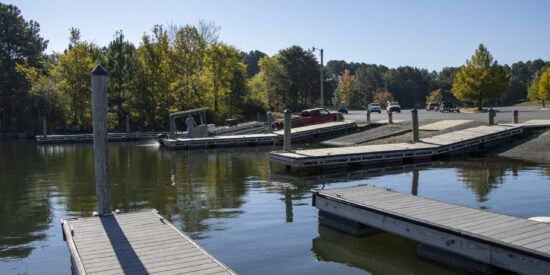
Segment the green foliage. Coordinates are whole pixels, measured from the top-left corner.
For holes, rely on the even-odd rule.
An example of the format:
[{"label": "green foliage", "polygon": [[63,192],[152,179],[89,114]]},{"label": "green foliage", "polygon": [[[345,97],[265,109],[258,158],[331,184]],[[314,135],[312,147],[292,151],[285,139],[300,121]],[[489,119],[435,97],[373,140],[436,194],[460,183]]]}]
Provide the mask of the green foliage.
[{"label": "green foliage", "polygon": [[133,99],[134,103],[134,115],[143,123],[145,128],[152,129],[165,129],[167,126],[169,113],[177,110],[169,108],[172,102],[169,88],[171,80],[170,51],[168,36],[162,26],[157,25],[153,27],[153,32],[152,36],[146,35],[142,38],[142,44],[138,51],[139,68],[138,73],[138,89]]},{"label": "green foliage", "polygon": [[298,46],[293,46],[286,49],[280,50],[278,54],[278,60],[282,67],[283,72],[281,82],[278,84],[281,88],[281,99],[286,108],[293,110],[299,110],[305,107],[311,106],[315,103],[319,101],[320,95],[319,77],[320,73],[319,65],[314,55],[309,51],[304,51],[304,49]]},{"label": "green foliage", "polygon": [[114,40],[110,42],[105,54],[105,68],[108,73],[108,92],[109,112],[113,118],[109,126],[122,128],[125,124],[125,119],[126,115],[130,115],[131,102],[132,96],[136,91],[137,87],[137,74],[139,66],[137,50],[134,45],[125,40],[122,31],[115,33]]},{"label": "green foliage", "polygon": [[544,101],[550,99],[550,68],[549,68],[541,75],[539,83],[539,97],[543,102],[543,108],[544,106]]},{"label": "green foliage", "polygon": [[59,56],[59,63],[53,67],[53,74],[57,81],[57,87],[63,98],[68,103],[66,106],[66,122],[70,124],[87,125],[91,125],[91,70],[95,67],[89,52],[89,48],[86,44],[79,42],[79,31],[73,28],[71,31],[71,43],[69,48],[64,54]]},{"label": "green foliage", "polygon": [[0,3],[0,117],[0,132],[22,130],[28,127],[31,120],[39,116],[34,108],[27,103],[32,99],[34,95],[28,93],[30,86],[27,81],[25,73],[19,72],[16,69],[17,64],[33,67],[38,69],[42,66],[43,54],[48,42],[39,36],[39,24],[33,21],[25,21],[17,7]]},{"label": "green foliage", "polygon": [[255,75],[260,71],[259,62],[260,59],[266,56],[266,54],[260,51],[256,50],[255,51],[251,51],[247,53],[245,52],[240,52],[241,58],[243,62],[247,67],[247,72],[248,78],[252,78]]},{"label": "green foliage", "polygon": [[172,43],[173,45],[171,61],[174,71],[175,77],[172,81],[170,89],[174,91],[175,99],[177,103],[177,109],[181,110],[197,108],[201,107],[206,102],[201,98],[204,88],[200,78],[200,73],[202,70],[205,56],[207,49],[207,44],[205,40],[194,26],[186,25],[178,30],[176,34],[175,39]]},{"label": "green foliage", "polygon": [[284,70],[277,56],[271,57],[265,56],[259,60],[260,71],[252,79],[250,84],[252,96],[263,99],[269,110],[273,111],[276,110],[282,110],[284,107],[282,98],[284,81],[285,77]]},{"label": "green foliage", "polygon": [[528,91],[527,98],[532,101],[538,101],[540,100],[539,93],[539,79],[535,78],[532,81],[530,87],[529,85]]},{"label": "green foliage", "polygon": [[458,99],[476,102],[478,103],[478,108],[481,109],[484,101],[502,98],[510,86],[510,77],[504,67],[499,65],[497,61],[494,61],[492,56],[482,43],[480,44],[471,60],[466,60],[466,65],[461,67],[461,71],[456,76],[453,85],[452,92]]}]

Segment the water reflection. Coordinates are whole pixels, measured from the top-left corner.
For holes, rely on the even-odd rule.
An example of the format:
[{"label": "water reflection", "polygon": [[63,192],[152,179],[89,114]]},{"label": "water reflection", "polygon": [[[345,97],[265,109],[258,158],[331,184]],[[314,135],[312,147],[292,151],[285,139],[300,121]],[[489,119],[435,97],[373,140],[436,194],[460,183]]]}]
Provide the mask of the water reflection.
[{"label": "water reflection", "polygon": [[319,261],[340,263],[365,270],[373,274],[458,274],[446,268],[431,264],[420,259],[416,254],[417,242],[416,242],[387,233],[378,234],[360,237],[355,237],[338,231],[325,226],[319,225],[318,230],[319,236],[313,239],[311,249],[314,254],[315,258]]},{"label": "water reflection", "polygon": [[[217,234],[229,233],[228,247],[213,248],[211,252],[219,251],[217,256],[230,255],[227,264],[251,268],[250,259],[257,262],[259,268],[269,265],[275,258],[281,261],[286,260],[289,248],[299,257],[306,258],[300,265],[308,265],[300,271],[317,269],[323,271],[326,266],[309,262],[312,251],[317,260],[340,263],[373,272],[402,271],[416,273],[428,267],[414,259],[412,246],[407,241],[381,236],[355,240],[329,229],[317,228],[315,209],[310,205],[311,189],[372,184],[402,192],[477,207],[470,200],[505,211],[524,209],[518,216],[543,214],[524,206],[511,205],[508,198],[501,206],[494,194],[513,185],[508,184],[511,180],[526,184],[526,173],[535,178],[550,177],[550,169],[546,166],[535,165],[530,163],[490,158],[402,165],[391,167],[376,167],[344,171],[340,170],[306,173],[285,171],[283,167],[270,164],[268,154],[270,147],[229,148],[183,151],[171,151],[161,148],[155,143],[111,143],[109,150],[113,209],[130,212],[152,207],[194,239],[206,242],[213,238],[211,245],[224,243]],[[66,253],[66,248],[61,241],[58,219],[62,217],[86,217],[96,210],[92,144],[36,145],[31,142],[1,142],[0,148],[0,270],[5,259],[22,259],[33,257],[38,247],[57,246]],[[532,199],[533,194],[549,197],[548,182],[534,180],[536,185],[527,189],[530,200],[514,199],[515,203],[538,200],[540,205],[550,205],[538,198]],[[51,269],[55,269],[58,263],[67,259],[49,258],[38,262],[51,262]],[[249,253],[233,251],[236,243]],[[262,253],[256,253],[259,242],[264,246]],[[530,168],[540,174],[530,175]],[[506,194],[517,195],[515,190]],[[231,244],[231,239],[240,240]],[[338,266],[333,271],[342,271]],[[310,242],[313,238],[313,249]]]},{"label": "water reflection", "polygon": [[16,148],[0,142],[0,258],[27,258],[36,247],[28,244],[32,242],[43,240],[47,237],[45,232],[51,221],[51,204],[50,199],[55,190],[51,187],[46,165],[35,161],[36,155],[31,148]]}]

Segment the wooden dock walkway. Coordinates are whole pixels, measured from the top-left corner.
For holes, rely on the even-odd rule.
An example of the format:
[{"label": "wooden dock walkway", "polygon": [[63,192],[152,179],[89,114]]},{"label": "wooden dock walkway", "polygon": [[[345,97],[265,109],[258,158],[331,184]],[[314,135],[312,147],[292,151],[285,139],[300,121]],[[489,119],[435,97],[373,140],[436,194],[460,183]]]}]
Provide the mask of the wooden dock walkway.
[{"label": "wooden dock walkway", "polygon": [[62,219],[62,227],[65,239],[69,248],[74,274],[181,274],[185,273],[200,274],[236,274],[229,268],[216,259],[196,243],[153,210],[101,217],[95,217],[76,219]]},{"label": "wooden dock walkway", "polygon": [[327,190],[313,190],[313,205],[320,210],[346,219],[389,232],[484,263],[525,274],[550,274],[550,225],[530,220],[462,206],[391,191],[367,185]]},{"label": "wooden dock walkway", "polygon": [[[284,130],[279,130],[272,133],[262,134],[239,135],[223,136],[217,136],[201,138],[179,138],[173,139],[167,138],[161,139],[161,145],[169,149],[182,149],[203,148],[229,146],[244,146],[267,145],[278,143],[282,144],[284,136]],[[348,129],[357,127],[356,122],[328,122],[330,123],[325,123],[293,128],[291,130],[291,136],[293,141],[302,141],[307,139],[323,137],[329,135]]]},{"label": "wooden dock walkway", "polygon": [[[45,137],[42,135],[37,135],[35,138],[36,142],[40,144],[57,143],[89,143],[93,142],[93,134],[78,134],[74,135],[48,135]],[[168,133],[146,132],[135,132],[131,133],[108,133],[108,141],[120,141],[137,140],[156,139],[159,134],[166,134]]]},{"label": "wooden dock walkway", "polygon": [[481,126],[462,130],[422,139],[416,143],[402,143],[358,146],[335,148],[330,148],[298,150],[288,152],[282,151],[275,151],[270,153],[270,159],[275,162],[294,167],[316,167],[357,164],[366,165],[375,164],[379,165],[389,162],[401,162],[405,160],[409,160],[413,161],[421,159],[430,159],[435,156],[439,156],[445,154],[457,154],[479,149],[503,139],[522,133],[523,129],[523,125],[496,125],[492,126]]}]

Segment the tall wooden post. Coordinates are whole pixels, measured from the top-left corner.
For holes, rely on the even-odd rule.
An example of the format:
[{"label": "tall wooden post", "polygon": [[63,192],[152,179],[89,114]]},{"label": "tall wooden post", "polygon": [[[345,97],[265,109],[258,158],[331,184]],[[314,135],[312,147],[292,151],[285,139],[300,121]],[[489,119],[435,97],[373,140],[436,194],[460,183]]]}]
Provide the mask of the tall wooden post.
[{"label": "tall wooden post", "polygon": [[47,129],[46,118],[44,115],[42,118],[42,128],[43,136],[46,137],[47,137]]},{"label": "tall wooden post", "polygon": [[129,134],[130,132],[130,120],[129,115],[126,115],[126,133]]},{"label": "tall wooden post", "polygon": [[176,137],[176,131],[175,116],[171,115],[169,117],[169,121],[170,131],[169,136],[171,139],[175,139]]},{"label": "tall wooden post", "polygon": [[107,72],[99,64],[92,72],[92,114],[93,118],[94,154],[95,175],[96,189],[96,194],[99,216],[112,214],[111,204],[110,185],[109,166],[108,143],[107,94]]},{"label": "tall wooden post", "polygon": [[488,112],[489,120],[489,126],[491,126],[495,124],[494,122],[494,118],[496,114],[496,113],[491,107]]},{"label": "tall wooden post", "polygon": [[413,142],[418,142],[419,140],[419,127],[418,116],[418,112],[416,108],[415,108],[411,111],[412,117],[412,124],[413,130],[412,128],[413,136]]},{"label": "tall wooden post", "polygon": [[287,108],[284,112],[284,143],[283,150],[286,151],[291,151],[291,110]]},{"label": "tall wooden post", "polygon": [[270,133],[273,131],[273,117],[271,112],[268,112],[267,114],[267,118],[268,130]]}]

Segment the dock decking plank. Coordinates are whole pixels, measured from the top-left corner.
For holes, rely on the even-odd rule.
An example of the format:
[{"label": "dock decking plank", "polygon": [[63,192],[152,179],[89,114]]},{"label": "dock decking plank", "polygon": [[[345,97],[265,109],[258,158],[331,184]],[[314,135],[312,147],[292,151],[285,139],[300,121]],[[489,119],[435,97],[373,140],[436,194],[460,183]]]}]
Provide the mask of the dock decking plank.
[{"label": "dock decking plank", "polygon": [[153,210],[102,217],[94,217],[79,219],[62,219],[62,225],[77,274],[104,274],[153,273],[199,272],[203,271],[214,272],[221,272],[227,274],[234,274],[234,272],[213,257]]}]

